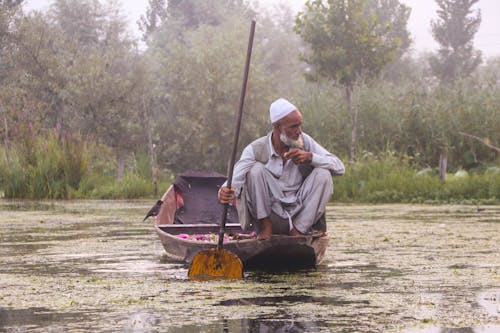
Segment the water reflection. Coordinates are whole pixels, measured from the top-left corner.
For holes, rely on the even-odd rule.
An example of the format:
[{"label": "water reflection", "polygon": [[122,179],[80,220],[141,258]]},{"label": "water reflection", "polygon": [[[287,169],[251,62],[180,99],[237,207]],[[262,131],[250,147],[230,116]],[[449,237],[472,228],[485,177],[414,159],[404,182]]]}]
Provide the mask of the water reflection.
[{"label": "water reflection", "polygon": [[222,332],[227,333],[237,333],[241,332],[250,333],[280,333],[319,332],[324,331],[328,326],[326,322],[314,321],[275,320],[271,318],[259,318],[257,319],[223,320],[221,322],[217,323],[200,326],[196,325],[188,325],[180,327],[173,327],[168,330],[169,333],[190,333],[195,332],[214,333],[218,333]]},{"label": "water reflection", "polygon": [[132,313],[128,316],[122,328],[122,332],[127,333],[143,333],[156,332],[161,331],[158,327],[162,327],[161,323],[157,315],[150,311],[140,311]]},{"label": "water reflection", "polygon": [[265,333],[278,332],[319,332],[319,327],[325,327],[325,323],[313,322],[276,321],[268,320],[250,320],[242,320],[242,326],[246,328],[248,332]]},{"label": "water reflection", "polygon": [[20,200],[2,200],[0,203],[0,210],[13,211],[46,211],[55,210],[55,204],[52,202],[47,201],[47,202],[36,201]]},{"label": "water reflection", "polygon": [[248,333],[274,333],[289,332],[293,333],[304,332],[317,332],[324,331],[328,326],[325,321],[305,321],[295,320],[283,310],[277,310],[273,315],[261,316],[254,318],[228,319],[223,319],[213,322],[184,325],[167,325],[162,322],[162,315],[149,310],[144,310],[131,313],[126,319],[121,330],[122,332],[131,333],[147,333],[158,332],[181,333],[191,333],[195,332],[214,333],[226,332],[237,333],[243,332]]},{"label": "water reflection", "polygon": [[[500,332],[498,324],[500,284],[498,255],[500,207],[491,207],[482,215],[467,215],[467,209],[431,206],[334,206],[328,211],[331,242],[326,254],[326,262],[316,269],[272,274],[256,271],[246,272],[243,282],[193,283],[187,279],[187,266],[169,260],[150,223],[142,223],[144,212],[151,206],[151,202],[78,201],[35,204],[29,203],[8,203],[0,201],[0,332],[176,332],[180,333],[203,332],[322,332],[487,333]],[[451,323],[460,323],[462,327],[454,328]]]},{"label": "water reflection", "polygon": [[478,304],[482,307],[492,316],[498,316],[500,313],[500,290],[488,290],[479,293],[477,298]]},{"label": "water reflection", "polygon": [[411,330],[406,333],[496,333],[500,332],[500,326],[486,326],[484,327],[470,327],[448,328],[441,328],[431,327],[426,329],[420,330]]},{"label": "water reflection", "polygon": [[369,305],[371,303],[367,300],[348,300],[337,297],[317,297],[306,295],[287,295],[285,296],[272,296],[264,297],[242,298],[221,301],[219,304],[226,306],[250,305],[267,306],[275,307],[282,303],[292,304],[295,303],[316,303],[324,305],[335,305],[339,306],[357,304]]},{"label": "water reflection", "polygon": [[20,328],[21,327],[34,329],[35,328],[41,328],[49,326],[54,326],[58,323],[63,323],[68,321],[81,322],[85,322],[88,318],[87,314],[83,311],[76,312],[58,313],[44,307],[33,307],[35,308],[19,309],[14,309],[0,308],[0,331],[14,327]]}]

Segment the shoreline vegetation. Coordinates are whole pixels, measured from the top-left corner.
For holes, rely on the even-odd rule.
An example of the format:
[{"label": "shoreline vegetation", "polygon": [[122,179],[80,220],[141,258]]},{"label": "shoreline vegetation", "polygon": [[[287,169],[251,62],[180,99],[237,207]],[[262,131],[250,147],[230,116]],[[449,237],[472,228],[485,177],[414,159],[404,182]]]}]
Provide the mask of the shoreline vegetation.
[{"label": "shoreline vegetation", "polygon": [[335,179],[334,203],[435,203],[500,204],[500,56],[483,58],[472,42],[481,22],[481,12],[475,8],[476,1],[438,1],[437,19],[428,24],[439,47],[436,52],[413,53],[412,37],[406,26],[412,8],[397,1],[317,1],[308,1],[297,15],[284,6],[275,10],[252,7],[249,1],[149,1],[148,10],[138,23],[142,33],[140,40],[127,33],[129,26],[116,0],[105,5],[96,0],[51,0],[46,11],[27,11],[21,0],[0,2],[0,197],[22,199],[117,199],[158,198],[177,175],[188,170],[215,170],[225,175],[240,87],[250,20],[258,21],[253,50],[239,142],[242,148],[271,129],[268,113],[270,102],[280,97],[286,98],[299,108],[304,117],[303,130],[328,150],[341,158],[348,166],[346,175]]},{"label": "shoreline vegetation", "polygon": [[[0,162],[0,189],[3,199],[142,199],[159,197],[172,182],[174,175],[165,171],[156,186],[153,180],[147,154],[132,156],[127,163],[128,167],[118,180],[114,159],[108,148],[77,135],[54,131],[47,136],[29,137],[30,142],[22,142],[11,148],[9,159],[4,158]],[[500,205],[500,166],[493,164],[480,166],[467,170],[463,169],[451,170],[442,182],[438,168],[423,168],[418,166],[413,159],[406,156],[400,156],[392,152],[386,152],[378,156],[366,153],[356,162],[348,165],[345,176],[334,178],[335,193],[331,202],[340,203],[398,203],[443,204]],[[156,187],[159,193],[154,193]]]}]

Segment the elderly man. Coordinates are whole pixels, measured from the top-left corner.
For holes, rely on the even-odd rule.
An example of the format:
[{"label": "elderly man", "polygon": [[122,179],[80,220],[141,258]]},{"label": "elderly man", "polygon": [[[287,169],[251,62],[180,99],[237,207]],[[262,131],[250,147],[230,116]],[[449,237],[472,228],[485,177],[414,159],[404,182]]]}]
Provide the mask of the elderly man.
[{"label": "elderly man", "polygon": [[240,160],[236,163],[233,174],[232,187],[230,188],[223,184],[219,192],[219,201],[224,204],[232,202],[236,196],[238,213],[243,229],[248,229],[250,225],[255,225],[259,239],[267,239],[273,234],[288,234],[294,236],[310,233],[313,225],[324,215],[326,205],[333,193],[332,175],[342,175],[346,170],[341,160],[329,152],[309,136],[302,132],[303,117],[299,110],[286,99],[280,98],[270,105],[270,118],[273,129],[268,135],[254,141],[243,150]]}]

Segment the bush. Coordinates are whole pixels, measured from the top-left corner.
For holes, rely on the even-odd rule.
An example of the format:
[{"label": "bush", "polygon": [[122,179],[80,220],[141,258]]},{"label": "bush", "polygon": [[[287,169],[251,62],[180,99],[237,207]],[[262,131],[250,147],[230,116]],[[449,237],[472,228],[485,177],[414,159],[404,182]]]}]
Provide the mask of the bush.
[{"label": "bush", "polygon": [[[109,148],[82,140],[78,135],[70,136],[55,132],[45,136],[31,136],[10,150],[9,159],[0,159],[0,185],[5,198],[46,199],[92,198],[99,199],[127,199],[151,197],[154,192],[147,155],[136,154],[132,160],[133,166],[119,184],[116,175],[116,165]],[[335,188],[334,201],[346,202],[389,203],[453,203],[476,204],[500,204],[500,174],[498,167],[480,168],[471,173],[458,172],[454,175],[448,175],[445,184],[441,183],[437,172],[431,169],[415,170],[406,156],[398,156],[390,151],[378,156],[366,152],[360,160],[347,168],[346,175],[334,179]],[[168,182],[164,180],[159,186],[160,191],[167,188]]]},{"label": "bush", "polygon": [[87,167],[85,146],[78,136],[73,137],[68,135],[63,137],[58,133],[51,133],[45,137],[40,136],[34,137],[30,140],[24,140],[17,146],[13,146],[8,163],[5,158],[0,164],[1,184],[5,197],[12,198],[47,199],[66,199],[76,190],[83,174]]},{"label": "bush", "polygon": [[92,191],[88,195],[93,198],[100,199],[128,199],[149,197],[153,191],[153,187],[152,182],[133,174],[126,174],[121,183],[119,183],[113,180],[109,180],[94,187]]},{"label": "bush", "polygon": [[451,175],[447,177],[447,181],[442,184],[436,172],[422,172],[412,169],[406,158],[387,153],[381,157],[366,155],[362,160],[347,168],[345,176],[334,178],[335,190],[334,200],[344,202],[391,203],[456,203],[473,204],[486,203],[491,204],[500,202],[500,173],[491,173],[474,174],[467,176],[457,176]]},{"label": "bush", "polygon": [[117,164],[108,156],[113,156],[108,148],[82,139],[79,134],[73,135],[59,131],[54,131],[46,135],[35,135],[29,132],[25,134],[29,139],[19,140],[20,144],[11,146],[8,162],[6,158],[0,160],[0,185],[4,198],[49,199],[94,198],[100,199],[151,197],[154,191],[149,170],[147,155],[139,155],[133,161],[134,167],[124,178],[122,182],[118,183],[115,170]]}]

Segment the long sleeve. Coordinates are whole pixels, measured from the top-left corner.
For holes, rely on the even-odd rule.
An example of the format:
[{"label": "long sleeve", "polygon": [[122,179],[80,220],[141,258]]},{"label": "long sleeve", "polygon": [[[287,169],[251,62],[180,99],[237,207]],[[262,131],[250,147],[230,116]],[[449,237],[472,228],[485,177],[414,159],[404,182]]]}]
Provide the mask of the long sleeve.
[{"label": "long sleeve", "polygon": [[[242,186],[245,182],[247,173],[250,169],[256,162],[253,150],[250,144],[243,151],[240,158],[236,163],[234,167],[232,181],[232,186],[236,188],[236,194],[238,195]],[[222,184],[222,186],[227,186],[227,181]]]},{"label": "long sleeve", "polygon": [[236,188],[238,194],[240,188],[245,182],[247,173],[250,169],[256,162],[255,156],[251,145],[248,145],[243,151],[240,158],[235,165],[233,173],[232,186]]},{"label": "long sleeve", "polygon": [[[265,151],[270,156],[265,164],[267,169],[284,184],[284,188],[293,188],[298,186],[302,181],[302,176],[296,165],[292,165],[292,160],[285,164],[292,167],[287,168],[286,176],[282,176],[284,168],[282,158],[275,153],[271,143],[270,135],[267,135],[268,141],[265,142],[269,148]],[[338,157],[329,152],[308,135],[302,132],[305,145],[308,151],[312,152],[313,156],[311,164],[314,167],[327,169],[334,175],[342,175],[345,171],[344,165]],[[237,196],[246,180],[246,175],[253,165],[258,162],[254,150],[253,144],[249,144],[243,151],[240,158],[235,165],[233,173],[232,185],[236,190]],[[227,185],[226,181],[223,186]]]},{"label": "long sleeve", "polygon": [[343,175],[345,172],[345,167],[342,161],[335,155],[329,152],[308,135],[304,133],[303,134],[304,141],[308,140],[309,144],[310,152],[312,152],[313,156],[311,164],[312,166],[326,169],[331,171],[333,175]]}]

